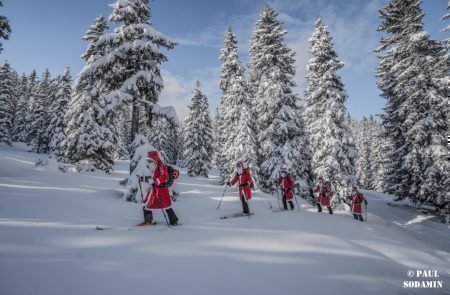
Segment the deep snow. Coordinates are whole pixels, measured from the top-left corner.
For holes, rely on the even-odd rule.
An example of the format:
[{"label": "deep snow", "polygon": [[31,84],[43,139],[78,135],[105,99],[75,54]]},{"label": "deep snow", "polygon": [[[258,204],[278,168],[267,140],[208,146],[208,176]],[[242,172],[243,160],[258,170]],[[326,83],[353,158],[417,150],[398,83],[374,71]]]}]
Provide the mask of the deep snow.
[{"label": "deep snow", "polygon": [[[127,176],[127,161],[116,162],[116,171],[110,175],[100,173],[82,174],[61,172],[51,163],[45,167],[34,167],[35,159],[46,157],[27,152],[24,145],[16,143],[14,148],[0,147],[0,295],[43,294],[109,294],[331,294],[450,294],[450,250],[449,227],[403,203],[390,206],[386,203],[394,203],[389,196],[371,191],[364,192],[369,202],[368,223],[354,222],[347,211],[337,211],[335,215],[319,214],[305,200],[301,200],[302,212],[295,211],[272,213],[268,205],[278,206],[276,198],[257,192],[249,205],[254,216],[220,220],[220,216],[241,211],[235,188],[226,193],[220,209],[216,209],[224,188],[217,184],[218,178],[188,177],[183,170],[176,186],[181,194],[173,208],[184,225],[171,229],[167,227],[160,212],[156,212],[155,219],[162,222],[158,226],[126,229],[142,220],[141,205],[122,200],[123,189],[117,182]],[[403,281],[408,281],[407,270],[437,270],[443,283],[444,289],[403,289]],[[117,227],[109,230],[95,231],[97,225]]]}]

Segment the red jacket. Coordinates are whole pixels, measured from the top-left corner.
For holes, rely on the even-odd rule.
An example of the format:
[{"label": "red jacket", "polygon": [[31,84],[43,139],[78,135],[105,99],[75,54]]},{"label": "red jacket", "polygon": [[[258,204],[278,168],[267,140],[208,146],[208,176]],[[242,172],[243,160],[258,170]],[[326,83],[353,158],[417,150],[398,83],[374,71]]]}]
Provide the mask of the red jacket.
[{"label": "red jacket", "polygon": [[361,203],[364,202],[365,198],[362,193],[358,192],[359,193],[353,194],[350,196],[348,197],[351,199],[352,203],[352,213],[359,214],[363,213],[362,212],[362,208]]},{"label": "red jacket", "polygon": [[160,158],[156,154],[153,159],[157,165],[153,173],[153,187],[144,198],[143,202],[146,203],[146,209],[166,209],[171,207],[171,199],[169,189],[165,184],[169,178],[167,165],[163,164]]},{"label": "red jacket", "polygon": [[253,182],[249,169],[245,169],[243,173],[244,174],[239,175],[238,173],[235,174],[231,182],[231,185],[235,185],[239,180],[239,195],[242,199],[243,197],[247,200],[251,199],[251,186]]},{"label": "red jacket", "polygon": [[330,192],[329,188],[325,185],[325,182],[320,183],[319,181],[314,191],[318,193],[318,197],[316,198],[316,202],[323,206],[330,206],[331,199],[330,196]]},{"label": "red jacket", "polygon": [[293,190],[295,185],[293,177],[290,175],[285,176],[287,177],[283,177],[281,176],[279,177],[277,182],[277,186],[279,186],[281,185],[282,192],[285,197],[286,195],[286,200],[292,200],[294,196]]}]

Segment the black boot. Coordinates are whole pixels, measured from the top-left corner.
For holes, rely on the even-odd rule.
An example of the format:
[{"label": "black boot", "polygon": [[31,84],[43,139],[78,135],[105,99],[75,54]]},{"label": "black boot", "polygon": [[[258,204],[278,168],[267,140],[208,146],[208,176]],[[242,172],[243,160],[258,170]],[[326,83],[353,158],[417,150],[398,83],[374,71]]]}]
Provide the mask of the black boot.
[{"label": "black boot", "polygon": [[249,214],[250,213],[248,204],[244,196],[242,196],[241,199],[243,209],[243,213],[245,214]]},{"label": "black boot", "polygon": [[289,201],[290,209],[293,210],[294,210],[294,206],[293,201]]},{"label": "black boot", "polygon": [[322,208],[320,204],[318,203],[316,203],[317,207],[318,207],[318,211],[319,213],[322,212]]},{"label": "black boot", "polygon": [[284,195],[283,194],[282,201],[284,209],[285,210],[289,209],[288,208],[287,205],[286,196]]},{"label": "black boot", "polygon": [[166,210],[169,220],[170,225],[174,226],[177,225],[178,221],[178,219],[173,209],[171,208],[170,208]]},{"label": "black boot", "polygon": [[145,223],[147,223],[151,224],[153,221],[152,211],[150,210],[145,210],[145,208],[143,208],[144,214],[144,219]]},{"label": "black boot", "polygon": [[328,208],[329,214],[333,214],[333,212],[331,206],[328,206]]}]

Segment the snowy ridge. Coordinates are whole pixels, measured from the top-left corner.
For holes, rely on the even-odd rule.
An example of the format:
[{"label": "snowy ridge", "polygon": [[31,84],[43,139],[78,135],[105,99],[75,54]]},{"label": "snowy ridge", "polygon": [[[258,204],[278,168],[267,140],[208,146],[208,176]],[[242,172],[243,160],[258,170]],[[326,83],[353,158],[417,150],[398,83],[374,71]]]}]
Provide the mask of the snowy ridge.
[{"label": "snowy ridge", "polygon": [[153,294],[179,294],[187,290],[192,294],[226,294],[406,294],[445,294],[450,286],[445,285],[445,289],[402,289],[408,270],[427,269],[438,270],[441,279],[447,284],[450,277],[450,242],[448,238],[449,227],[400,204],[396,207],[386,205],[393,200],[387,195],[370,191],[364,192],[369,201],[368,224],[354,221],[346,211],[337,211],[335,215],[319,214],[302,198],[302,212],[294,211],[272,213],[268,204],[278,208],[276,197],[257,191],[250,203],[251,218],[236,218],[220,220],[220,216],[241,211],[235,188],[227,189],[220,210],[215,210],[225,187],[218,185],[219,177],[212,173],[209,179],[201,177],[188,177],[183,170],[176,184],[180,196],[173,208],[184,224],[174,230],[167,229],[160,212],[155,212],[155,218],[161,225],[136,230],[96,231],[95,226],[127,227],[142,221],[141,204],[124,202],[118,181],[126,177],[128,172],[128,161],[116,162],[114,173],[63,173],[51,167],[35,168],[33,163],[43,155],[26,152],[26,147],[16,144],[14,148],[0,147],[0,293],[9,295],[22,294],[143,294],[151,288]]}]

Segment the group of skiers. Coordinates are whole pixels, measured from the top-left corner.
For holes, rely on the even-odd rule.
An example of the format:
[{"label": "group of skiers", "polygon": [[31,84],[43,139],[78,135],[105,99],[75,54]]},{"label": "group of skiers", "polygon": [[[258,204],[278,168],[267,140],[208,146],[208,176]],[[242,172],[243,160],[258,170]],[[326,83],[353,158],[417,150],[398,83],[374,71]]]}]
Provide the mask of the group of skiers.
[{"label": "group of skiers", "polygon": [[[173,179],[178,177],[179,172],[163,162],[158,151],[148,151],[147,161],[156,165],[152,176],[141,177],[140,181],[149,183],[151,188],[146,194],[142,201],[144,206],[144,220],[143,225],[152,224],[153,220],[152,210],[161,209],[165,217],[167,212],[168,223],[173,226],[178,224],[178,219],[172,207],[172,200],[170,195],[169,188],[173,184]],[[239,198],[240,198],[244,215],[250,214],[249,205],[249,201],[252,197],[251,191],[255,188],[249,165],[243,161],[237,161],[234,175],[231,180],[226,181],[227,186],[239,185]],[[280,168],[279,178],[273,181],[276,189],[281,188],[282,196],[282,201],[284,210],[288,210],[288,203],[290,210],[294,210],[294,198],[295,180],[288,170],[288,166],[284,165]],[[327,207],[329,214],[333,214],[331,203],[333,192],[330,182],[324,180],[323,176],[318,176],[318,182],[315,186],[314,190],[317,194],[316,201],[318,212],[322,212],[322,207]],[[362,214],[362,202],[367,206],[367,201],[357,187],[353,185],[351,194],[344,202],[351,207],[354,219],[364,221]]]}]

